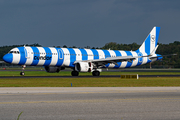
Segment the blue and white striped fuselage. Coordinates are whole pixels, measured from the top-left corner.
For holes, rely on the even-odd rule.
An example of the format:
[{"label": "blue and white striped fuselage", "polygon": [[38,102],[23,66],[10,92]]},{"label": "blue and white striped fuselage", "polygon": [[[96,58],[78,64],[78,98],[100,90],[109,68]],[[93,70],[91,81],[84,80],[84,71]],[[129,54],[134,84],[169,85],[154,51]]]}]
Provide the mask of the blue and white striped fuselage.
[{"label": "blue and white striped fuselage", "polygon": [[[49,72],[58,72],[61,70],[66,69],[64,68],[69,67],[73,69],[72,73],[72,76],[78,76],[79,72],[92,72],[93,76],[99,76],[100,72],[99,68],[126,68],[133,67],[137,66],[156,61],[162,59],[161,55],[156,54],[158,40],[160,29],[160,27],[154,27],[149,34],[138,50],[134,51],[112,50],[90,49],[65,48],[43,47],[31,47],[27,46],[14,48],[15,49],[10,50],[10,52],[3,57],[3,60],[8,63],[13,64],[35,66],[44,66],[46,71]],[[24,75],[23,69],[21,73],[21,75]]]},{"label": "blue and white striped fuselage", "polygon": [[[110,50],[90,49],[86,49],[68,48],[64,48],[44,47],[29,47],[25,46],[27,47],[18,47],[13,49],[7,54],[6,55],[10,56],[8,62],[6,59],[6,62],[13,64],[23,65],[36,66],[54,66],[61,67],[59,66],[75,68],[75,66],[74,62],[81,61],[88,61],[99,59],[112,58],[122,56],[133,56],[131,57],[138,56],[147,56],[147,54],[145,53],[141,53],[138,51],[130,51],[114,50]],[[158,57],[155,59],[149,59],[149,57],[140,57],[142,58],[137,58],[132,61],[127,61],[117,62],[116,64],[112,63],[108,63],[100,67],[115,68],[126,68],[133,67],[145,64],[154,61],[158,60]],[[155,54],[154,53],[154,57],[158,56],[159,55]]]}]

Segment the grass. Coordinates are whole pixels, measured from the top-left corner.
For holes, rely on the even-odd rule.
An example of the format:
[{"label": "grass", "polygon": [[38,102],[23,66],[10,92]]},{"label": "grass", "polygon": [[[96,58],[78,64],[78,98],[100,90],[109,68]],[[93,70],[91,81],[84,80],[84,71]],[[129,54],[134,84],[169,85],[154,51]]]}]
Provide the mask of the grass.
[{"label": "grass", "polygon": [[71,82],[73,85],[73,87],[164,87],[164,86],[168,87],[177,86],[175,87],[180,86],[180,77],[167,77],[147,78],[133,79],[121,79],[120,77],[114,78],[102,78],[98,77],[100,78],[50,78],[52,79],[46,78],[28,78],[24,79],[24,78],[17,79],[15,78],[11,79],[5,78],[7,79],[0,79],[0,87],[71,87]]},{"label": "grass", "polygon": [[18,116],[17,120],[19,120],[20,117],[23,112],[21,112]]},{"label": "grass", "polygon": [[[99,73],[102,75],[117,75],[128,74],[132,74],[147,75],[168,75],[166,74],[171,75],[179,75],[180,73],[178,72],[110,72],[107,71]],[[71,71],[62,71],[58,73],[48,73],[44,71],[25,71],[25,76],[71,76]],[[20,76],[20,74],[21,70],[15,71],[9,71],[3,70],[5,71],[0,71],[0,76]],[[84,76],[89,75],[87,76],[92,76],[92,73],[79,73],[80,76]]]},{"label": "grass", "polygon": [[[75,87],[149,87],[168,86],[180,86],[180,77],[167,77],[147,78],[141,78],[137,80],[135,79],[121,79],[120,77],[112,78],[100,78],[102,77],[96,78],[22,78],[15,78],[11,77],[13,78],[1,78],[0,81],[0,87],[71,87],[71,82],[74,88]],[[130,74],[149,75],[179,75],[180,73],[175,71],[173,72],[123,72],[113,72],[108,71],[104,72],[101,72],[101,75],[117,75]],[[31,68],[29,71],[25,71],[25,76],[71,76],[71,71],[62,71],[59,73],[48,73],[43,70],[41,71],[31,71]],[[0,76],[20,76],[19,74],[21,70],[22,69],[10,69],[6,70],[1,70],[0,72]],[[78,75],[83,76],[92,76],[92,73],[81,73]],[[36,69],[39,70],[39,69],[40,68]]]}]

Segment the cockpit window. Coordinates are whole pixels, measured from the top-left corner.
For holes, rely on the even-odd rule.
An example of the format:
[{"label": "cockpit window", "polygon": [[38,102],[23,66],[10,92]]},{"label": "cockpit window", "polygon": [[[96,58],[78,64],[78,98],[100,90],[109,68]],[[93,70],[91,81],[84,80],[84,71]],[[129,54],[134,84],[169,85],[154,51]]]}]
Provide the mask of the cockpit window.
[{"label": "cockpit window", "polygon": [[11,51],[8,53],[20,54],[19,51]]}]

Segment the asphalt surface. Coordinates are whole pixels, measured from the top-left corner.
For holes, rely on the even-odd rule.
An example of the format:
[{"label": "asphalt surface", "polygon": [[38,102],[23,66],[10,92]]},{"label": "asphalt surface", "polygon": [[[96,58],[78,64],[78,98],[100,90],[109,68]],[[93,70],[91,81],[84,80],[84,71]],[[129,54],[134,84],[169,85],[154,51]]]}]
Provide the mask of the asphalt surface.
[{"label": "asphalt surface", "polygon": [[27,88],[18,87],[12,88],[2,87],[0,90],[0,120],[13,120],[17,119],[18,115],[23,111],[20,117],[20,120],[146,120],[180,120],[180,87],[91,87],[71,87],[67,88],[59,87],[39,87],[25,87]]}]

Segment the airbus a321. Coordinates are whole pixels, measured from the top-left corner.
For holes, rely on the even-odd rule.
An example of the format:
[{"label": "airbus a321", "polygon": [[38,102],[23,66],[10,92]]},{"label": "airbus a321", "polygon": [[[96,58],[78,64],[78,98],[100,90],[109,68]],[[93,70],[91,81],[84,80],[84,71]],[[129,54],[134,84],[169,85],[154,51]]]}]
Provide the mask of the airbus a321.
[{"label": "airbus a321", "polygon": [[[114,50],[89,49],[67,48],[44,47],[35,47],[25,46],[21,47],[13,48],[10,52],[3,56],[3,60],[8,63],[12,64],[21,65],[24,67],[27,65],[28,66],[44,66],[45,70],[52,73],[54,72],[58,72],[65,69],[66,68],[72,68],[71,76],[78,76],[80,71],[81,72],[92,72],[93,77],[94,76],[99,76],[101,71],[102,71],[102,68],[126,68],[138,66],[152,62],[162,59],[162,55],[156,54],[156,51],[158,47],[157,43],[159,37],[160,27],[154,27],[147,37],[138,50],[134,51]],[[20,74],[21,75],[25,75],[23,68]]]}]

